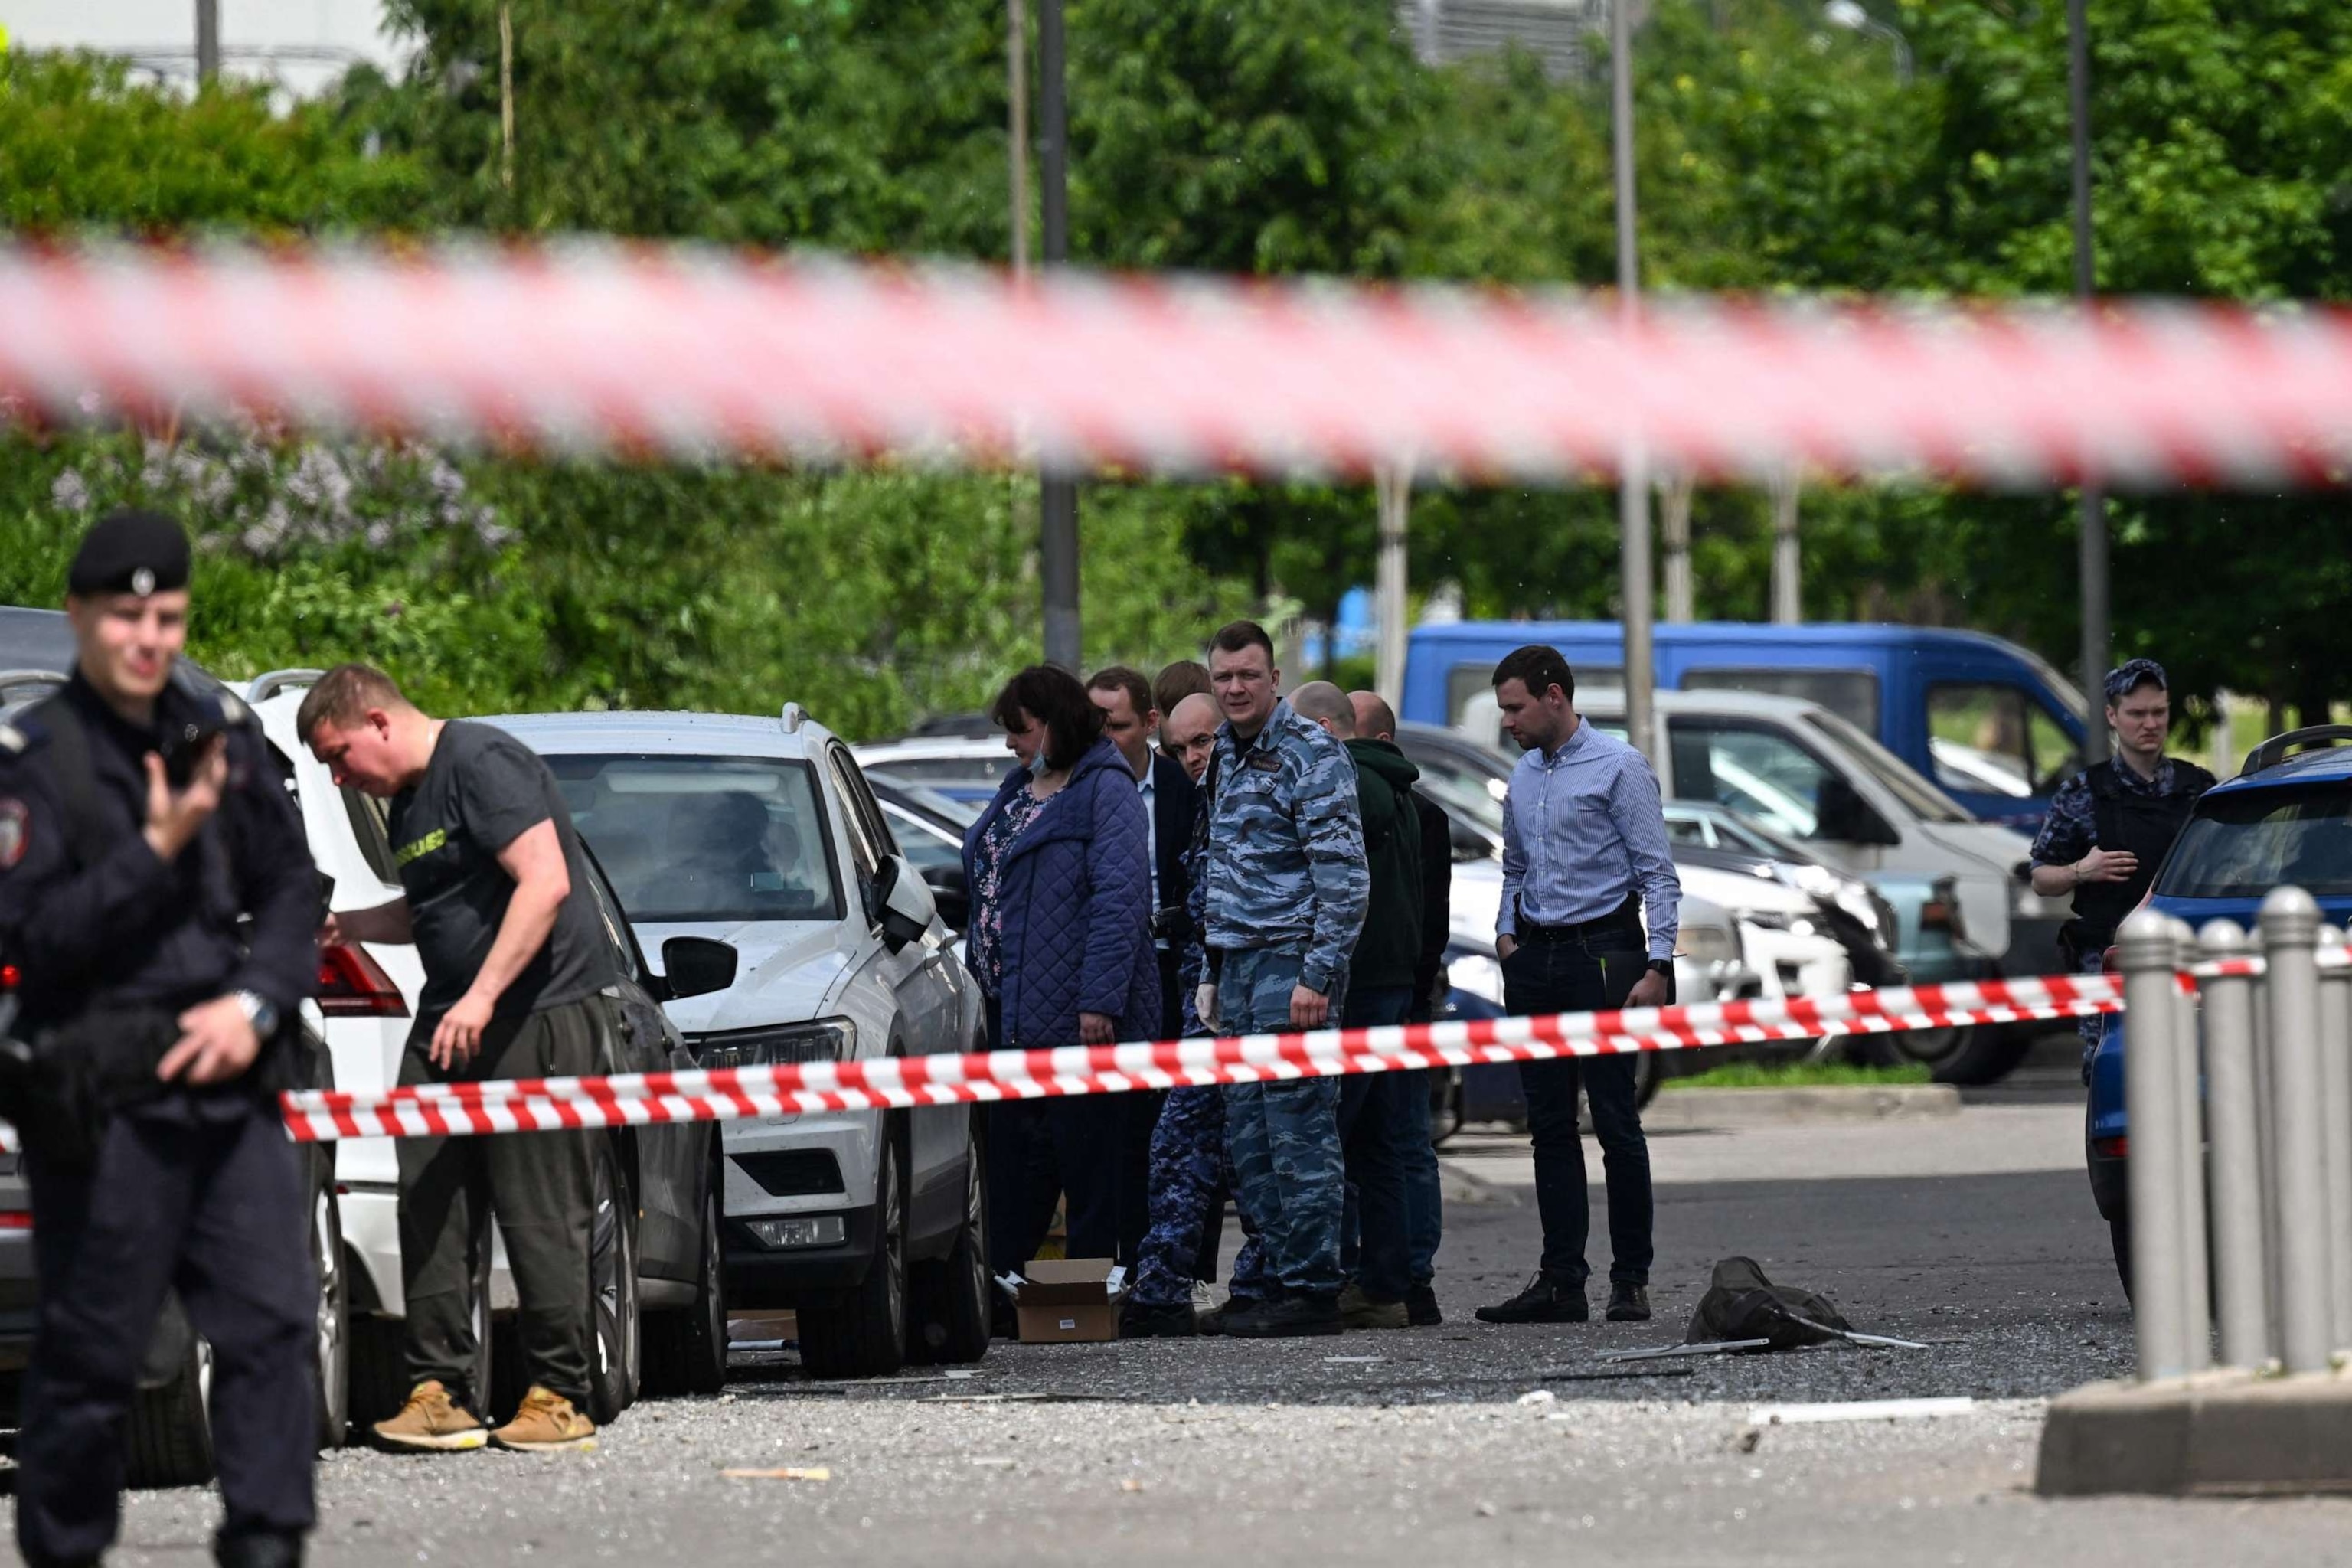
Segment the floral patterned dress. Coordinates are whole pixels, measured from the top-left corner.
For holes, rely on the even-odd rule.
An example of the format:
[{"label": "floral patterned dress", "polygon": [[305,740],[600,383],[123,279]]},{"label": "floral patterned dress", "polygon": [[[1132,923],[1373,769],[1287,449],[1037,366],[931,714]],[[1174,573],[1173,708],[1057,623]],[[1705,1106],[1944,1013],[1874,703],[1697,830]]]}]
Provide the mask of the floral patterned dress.
[{"label": "floral patterned dress", "polygon": [[977,884],[972,890],[975,914],[968,942],[969,964],[984,994],[992,998],[1001,994],[1003,974],[1001,893],[1003,862],[1012,844],[1046,805],[1025,786],[1014,792],[982,836],[976,859]]}]

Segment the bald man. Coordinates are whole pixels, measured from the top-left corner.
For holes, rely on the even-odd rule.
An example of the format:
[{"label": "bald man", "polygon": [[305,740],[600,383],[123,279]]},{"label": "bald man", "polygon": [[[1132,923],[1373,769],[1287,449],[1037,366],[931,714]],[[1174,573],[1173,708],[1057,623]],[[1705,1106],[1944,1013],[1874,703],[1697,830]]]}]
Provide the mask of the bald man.
[{"label": "bald man", "polygon": [[1196,785],[1202,781],[1213,754],[1216,731],[1223,719],[1213,697],[1202,692],[1187,695],[1168,710],[1160,728],[1163,750],[1180,763]]},{"label": "bald man", "polygon": [[[1422,946],[1421,829],[1411,790],[1418,772],[1393,743],[1359,738],[1355,706],[1346,693],[1331,682],[1315,681],[1300,686],[1291,696],[1293,709],[1339,740],[1355,765],[1370,890],[1364,923],[1350,959],[1349,985],[1342,1008],[1342,1027],[1370,1027],[1405,1023],[1412,1008],[1415,971]],[[1408,1089],[1426,1096],[1426,1082],[1416,1073],[1353,1074],[1342,1079],[1339,1120],[1346,1174],[1355,1196],[1360,1245],[1350,1253],[1343,1229],[1343,1268],[1354,1260],[1354,1279],[1341,1297],[1341,1315],[1351,1328],[1402,1329],[1410,1323],[1411,1256],[1406,1181],[1411,1116],[1403,1101]]]},{"label": "bald man", "polygon": [[[1433,1262],[1442,1240],[1442,1200],[1438,1167],[1431,1140],[1429,1077],[1425,1070],[1398,1075],[1408,1082],[1401,1090],[1407,1129],[1402,1140],[1405,1164],[1405,1204],[1412,1289],[1406,1299],[1410,1322],[1416,1327],[1436,1325],[1444,1321],[1433,1290]],[[1410,1023],[1432,1022],[1447,989],[1444,957],[1450,924],[1451,824],[1444,809],[1417,785],[1411,793],[1420,827],[1421,952],[1415,968]],[[1394,748],[1397,721],[1392,706],[1371,690],[1349,693],[1359,742]]]}]

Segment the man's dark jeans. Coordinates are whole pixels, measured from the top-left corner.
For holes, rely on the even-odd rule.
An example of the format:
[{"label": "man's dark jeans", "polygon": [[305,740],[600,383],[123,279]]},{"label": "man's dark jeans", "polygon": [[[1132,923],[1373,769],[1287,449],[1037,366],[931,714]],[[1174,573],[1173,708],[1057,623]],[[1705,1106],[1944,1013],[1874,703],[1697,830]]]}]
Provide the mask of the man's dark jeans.
[{"label": "man's dark jeans", "polygon": [[[1579,1131],[1578,1091],[1580,1081],[1591,1106],[1596,1136],[1602,1149],[1614,1282],[1646,1285],[1653,1258],[1653,1194],[1649,1158],[1640,1121],[1633,1056],[1622,1055],[1520,1063],[1533,1145],[1538,1209],[1545,1237],[1541,1266],[1547,1273],[1581,1284],[1591,1273],[1585,1258],[1590,1222],[1586,1173]],[[1637,931],[1601,932],[1580,942],[1522,942],[1503,963],[1507,1011],[1514,1016],[1618,1008],[1645,971],[1645,952]]]},{"label": "man's dark jeans", "polygon": [[[1403,1301],[1412,1283],[1406,1199],[1408,1125],[1403,1090],[1425,1091],[1420,1073],[1390,1072],[1347,1075],[1341,1079],[1339,1118],[1352,1224],[1343,1224],[1343,1270],[1350,1270],[1365,1294],[1378,1302]],[[1411,1007],[1410,986],[1350,991],[1345,1000],[1341,1026],[1358,1028],[1402,1024]],[[1353,1249],[1345,1245],[1350,1236],[1360,1238]]]}]

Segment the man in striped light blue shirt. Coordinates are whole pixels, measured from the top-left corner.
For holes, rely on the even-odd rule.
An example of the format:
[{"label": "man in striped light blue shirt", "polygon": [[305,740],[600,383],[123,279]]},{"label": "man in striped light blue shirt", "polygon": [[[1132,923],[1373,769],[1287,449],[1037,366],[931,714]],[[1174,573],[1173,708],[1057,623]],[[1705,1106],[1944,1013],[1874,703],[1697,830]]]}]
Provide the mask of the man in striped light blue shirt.
[{"label": "man in striped light blue shirt", "polygon": [[[1671,1003],[1679,895],[1657,779],[1647,760],[1623,742],[1596,731],[1575,712],[1573,675],[1557,649],[1533,645],[1515,650],[1496,668],[1494,684],[1506,727],[1525,753],[1510,779],[1504,820],[1504,878],[1496,944],[1504,973],[1507,1011],[1517,1016]],[[1652,1180],[1630,1055],[1521,1063],[1545,1246],[1538,1274],[1517,1297],[1476,1311],[1480,1320],[1502,1323],[1586,1321],[1590,1211],[1578,1117],[1579,1083],[1589,1100],[1602,1152],[1612,1247],[1610,1321],[1648,1320],[1647,1277],[1653,1256]]]}]

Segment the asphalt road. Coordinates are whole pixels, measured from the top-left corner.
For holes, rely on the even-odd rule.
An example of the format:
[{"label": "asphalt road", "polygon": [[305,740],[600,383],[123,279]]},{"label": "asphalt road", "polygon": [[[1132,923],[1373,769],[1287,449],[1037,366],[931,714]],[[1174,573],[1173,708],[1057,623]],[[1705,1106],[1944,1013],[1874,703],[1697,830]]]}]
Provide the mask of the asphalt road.
[{"label": "asphalt road", "polygon": [[[849,1386],[808,1382],[789,1355],[739,1358],[737,1383],[720,1398],[641,1405],[610,1430],[594,1456],[401,1458],[352,1450],[322,1462],[317,1563],[363,1564],[539,1560],[991,1563],[1554,1563],[1570,1553],[1628,1562],[1691,1563],[2322,1563],[2352,1560],[2352,1502],[2041,1501],[2029,1492],[2044,1397],[2128,1367],[2130,1325],[2079,1166],[2079,1092],[2053,1076],[1988,1096],[1941,1120],[1682,1133],[1654,1141],[1659,1198],[1654,1323],[1501,1330],[1472,1321],[1471,1307],[1511,1292],[1532,1265],[1537,1229],[1523,1148],[1503,1135],[1468,1136],[1448,1150],[1453,1204],[1438,1282],[1449,1321],[1440,1329],[1276,1343],[1208,1341],[1047,1347],[1000,1344],[968,1375]],[[1930,1342],[1919,1352],[1835,1349],[1629,1368],[1596,1363],[1596,1351],[1675,1342],[1715,1258],[1737,1252],[1832,1297],[1859,1327]],[[193,1490],[131,1499],[121,1563],[202,1563],[215,1503]],[[1967,1395],[1968,1409],[1933,1418],[1776,1426],[1761,1404]],[[727,1479],[723,1468],[823,1468],[828,1479]]]}]

